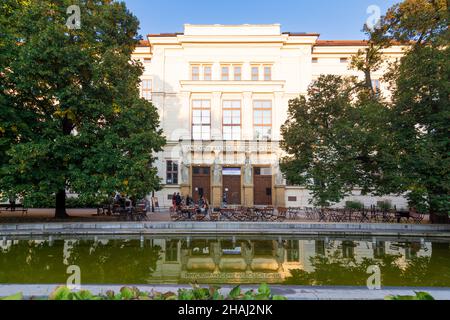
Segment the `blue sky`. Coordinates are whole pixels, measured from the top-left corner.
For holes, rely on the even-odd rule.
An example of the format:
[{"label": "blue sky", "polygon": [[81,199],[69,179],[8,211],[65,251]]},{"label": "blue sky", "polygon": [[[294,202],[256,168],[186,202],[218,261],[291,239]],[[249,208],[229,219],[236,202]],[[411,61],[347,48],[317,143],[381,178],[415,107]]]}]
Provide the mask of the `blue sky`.
[{"label": "blue sky", "polygon": [[281,23],[282,31],[299,32],[316,32],[321,34],[321,39],[361,39],[365,36],[361,31],[363,25],[368,17],[367,8],[372,5],[376,5],[380,7],[382,14],[392,5],[401,1],[398,0],[167,0],[163,1],[149,0],[124,0],[129,8],[139,19],[141,23],[141,34],[172,32],[182,32],[184,23],[199,24],[252,24]]}]

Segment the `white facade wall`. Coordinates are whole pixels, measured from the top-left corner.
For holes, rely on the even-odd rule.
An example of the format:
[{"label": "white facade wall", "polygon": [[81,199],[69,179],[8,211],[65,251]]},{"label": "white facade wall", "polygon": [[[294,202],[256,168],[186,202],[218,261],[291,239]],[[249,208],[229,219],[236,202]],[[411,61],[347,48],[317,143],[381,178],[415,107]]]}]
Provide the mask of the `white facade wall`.
[{"label": "white facade wall", "polygon": [[[187,155],[181,152],[179,140],[191,140],[192,112],[191,105],[193,99],[207,99],[211,101],[211,140],[223,140],[222,127],[222,104],[224,100],[239,100],[241,104],[241,140],[254,141],[253,124],[253,101],[258,100],[270,100],[272,104],[272,141],[281,140],[280,128],[286,120],[289,100],[306,93],[309,85],[322,74],[352,75],[363,76],[348,69],[348,63],[342,63],[340,58],[347,58],[349,63],[351,56],[364,47],[360,41],[343,43],[318,41],[319,34],[294,34],[282,33],[280,25],[273,25],[244,25],[234,26],[212,25],[185,25],[184,34],[149,35],[148,40],[135,50],[134,58],[145,62],[145,71],[142,79],[152,79],[152,100],[159,112],[161,120],[161,126],[168,140],[168,146],[158,156],[159,160],[157,165],[164,189],[156,194],[161,206],[170,206],[171,202],[167,196],[182,190],[181,182],[176,185],[166,185],[166,160],[178,161],[180,168]],[[285,191],[285,206],[308,206],[309,195],[307,191],[301,188],[287,187]],[[280,149],[267,154],[251,154],[250,158],[253,164],[274,166],[282,153]],[[230,68],[231,81],[221,81],[221,64],[238,64],[242,66],[242,79],[235,82]],[[205,81],[200,71],[200,81],[192,80],[191,64],[207,64],[212,66],[212,80]],[[260,68],[260,81],[252,81],[250,67],[255,64],[272,65],[272,78],[268,81],[262,81],[263,72]],[[375,203],[381,199],[361,196],[357,192],[350,198],[363,201],[368,205]],[[387,59],[395,59],[401,56],[402,51],[400,47],[395,47],[386,52]],[[198,164],[214,161],[214,156],[203,154],[201,159],[191,159]],[[233,164],[244,164],[246,155],[239,151]],[[400,207],[406,206],[402,198],[392,198],[392,202]],[[373,78],[379,80],[385,70],[381,70]],[[296,197],[296,201],[289,201],[289,197]],[[382,85],[383,90],[389,89]],[[313,64],[313,58],[318,60]]]}]

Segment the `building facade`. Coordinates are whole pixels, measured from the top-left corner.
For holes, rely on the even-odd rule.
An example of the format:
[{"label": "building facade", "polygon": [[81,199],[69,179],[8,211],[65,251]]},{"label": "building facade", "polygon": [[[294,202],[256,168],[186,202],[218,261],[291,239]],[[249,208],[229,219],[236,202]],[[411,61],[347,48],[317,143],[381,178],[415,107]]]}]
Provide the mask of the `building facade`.
[{"label": "building facade", "polygon": [[[318,34],[281,32],[280,24],[268,25],[185,25],[183,33],[149,35],[135,50],[133,58],[143,62],[145,69],[142,79],[141,93],[144,98],[152,101],[159,111],[161,126],[167,138],[167,146],[158,156],[158,171],[162,179],[163,189],[156,194],[161,206],[170,206],[173,193],[179,192],[184,196],[190,195],[196,200],[203,194],[215,208],[224,204],[249,206],[266,205],[296,207],[309,205],[310,193],[300,186],[287,186],[279,167],[279,159],[284,155],[278,144],[281,138],[280,129],[286,120],[289,100],[306,93],[310,84],[322,74],[364,76],[349,69],[350,58],[367,44],[363,41],[321,41]],[[406,206],[404,198],[389,197],[385,198],[362,197],[356,189],[352,200],[360,200],[369,205],[381,200],[391,200],[396,206]],[[402,56],[402,47],[393,47],[385,51],[386,59],[396,59]],[[385,92],[389,89],[380,80],[383,74],[383,70],[373,76],[374,86]]]}]

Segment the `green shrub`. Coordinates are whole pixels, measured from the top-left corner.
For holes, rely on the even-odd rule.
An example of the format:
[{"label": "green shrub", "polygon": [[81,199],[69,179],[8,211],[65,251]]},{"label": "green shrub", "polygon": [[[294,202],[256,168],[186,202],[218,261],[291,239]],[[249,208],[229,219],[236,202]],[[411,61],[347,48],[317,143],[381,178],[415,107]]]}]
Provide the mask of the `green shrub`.
[{"label": "green shrub", "polygon": [[[103,295],[94,295],[90,292],[86,290],[82,290],[77,292],[72,291],[65,286],[58,287],[49,295],[48,300],[288,300],[282,296],[273,295],[267,284],[262,284],[257,291],[251,290],[243,292],[239,286],[232,289],[227,296],[222,295],[219,287],[202,288],[195,284],[192,289],[179,289],[177,293],[169,292],[165,293],[155,292],[148,293],[142,292],[136,287],[124,287],[117,293],[110,291]],[[21,293],[4,298],[0,298],[0,300],[23,300],[23,295]]]},{"label": "green shrub", "polygon": [[40,193],[34,193],[24,197],[23,203],[25,207],[30,208],[54,208],[55,206],[55,196],[53,195],[48,195]]},{"label": "green shrub", "polygon": [[[97,197],[89,196],[79,196],[81,197],[66,198],[66,208],[96,208],[105,204],[109,201],[108,197],[104,196],[95,196]],[[36,193],[31,195],[24,198],[24,206],[28,208],[55,208],[55,195],[45,195]]]},{"label": "green shrub", "polygon": [[391,210],[392,208],[392,204],[389,200],[385,200],[383,201],[379,201],[377,202],[377,206],[380,210],[385,211]]},{"label": "green shrub", "polygon": [[364,204],[358,201],[347,201],[345,204],[345,208],[348,209],[360,210],[364,208]]},{"label": "green shrub", "polygon": [[388,296],[384,299],[387,300],[434,300],[434,299],[429,293],[425,292],[415,292],[415,296],[402,296],[398,295],[396,296]]}]

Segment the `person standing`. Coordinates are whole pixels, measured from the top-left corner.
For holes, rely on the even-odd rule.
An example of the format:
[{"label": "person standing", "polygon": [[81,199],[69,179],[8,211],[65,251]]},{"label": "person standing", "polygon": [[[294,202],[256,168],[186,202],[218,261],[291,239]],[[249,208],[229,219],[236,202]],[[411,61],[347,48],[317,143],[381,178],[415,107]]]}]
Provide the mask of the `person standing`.
[{"label": "person standing", "polygon": [[16,204],[16,200],[15,195],[11,195],[9,198],[10,208],[11,206],[11,211],[15,211]]},{"label": "person standing", "polygon": [[176,198],[176,206],[179,207],[181,206],[182,200],[180,193],[177,193]]},{"label": "person standing", "polygon": [[172,205],[174,212],[176,209],[176,202],[177,194],[174,192],[172,196]]}]

